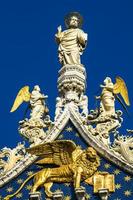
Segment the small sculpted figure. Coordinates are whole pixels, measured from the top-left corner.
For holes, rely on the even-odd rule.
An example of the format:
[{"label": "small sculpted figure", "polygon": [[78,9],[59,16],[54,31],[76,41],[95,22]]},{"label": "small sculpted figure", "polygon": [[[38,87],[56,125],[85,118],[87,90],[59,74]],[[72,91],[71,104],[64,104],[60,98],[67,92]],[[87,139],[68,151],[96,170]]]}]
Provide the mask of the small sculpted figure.
[{"label": "small sculpted figure", "polygon": [[57,97],[56,100],[56,104],[55,117],[55,121],[58,117],[62,112],[63,106],[63,99],[62,99],[59,97]]},{"label": "small sculpted figure", "polygon": [[110,139],[109,134],[116,129],[121,126],[121,123],[120,112],[116,112],[115,109],[115,99],[117,98],[123,106],[125,106],[124,105],[118,95],[119,94],[121,95],[124,101],[128,106],[130,105],[128,95],[128,91],[126,85],[124,81],[121,77],[116,77],[116,82],[114,85],[110,77],[106,77],[104,81],[104,85],[100,85],[101,89],[102,87],[102,92],[100,96],[99,96],[95,98],[100,99],[100,108],[98,114],[93,116],[92,114],[90,115],[88,115],[89,122],[90,124],[94,124],[96,125],[95,128],[92,129],[93,134],[98,136],[97,137],[106,145],[110,145]]},{"label": "small sculpted figure", "polygon": [[82,115],[85,117],[89,116],[88,115],[88,97],[86,95],[82,95],[80,99],[80,104],[79,102],[80,107],[82,110],[81,116]]},{"label": "small sculpted figure", "polygon": [[103,88],[101,95],[98,97],[95,98],[100,99],[101,114],[104,115],[108,116],[115,115],[115,99],[117,98],[123,106],[125,106],[124,105],[121,100],[118,96],[119,93],[122,97],[125,103],[125,104],[129,106],[130,104],[128,95],[128,91],[126,85],[124,81],[121,77],[116,77],[116,81],[115,85],[112,81],[110,77],[106,77],[104,81],[104,85],[100,85],[101,88]]},{"label": "small sculpted figure", "polygon": [[103,88],[101,95],[101,100],[100,105],[104,114],[107,115],[114,115],[115,113],[115,98],[113,92],[114,84],[112,82],[111,78],[107,77],[106,78],[104,81],[104,85],[100,85],[101,88]]},{"label": "small sculpted figure", "polygon": [[58,27],[58,31],[56,35],[55,36],[56,41],[59,46],[58,50],[59,56],[59,60],[62,65],[63,66],[68,64],[69,65],[80,65],[81,63],[80,59],[80,55],[82,55],[84,49],[85,49],[87,41],[87,34],[83,32],[84,31],[80,29],[83,20],[80,14],[76,12],[71,12],[73,13],[69,13],[65,18],[65,22],[67,29],[68,30],[62,31],[62,30],[61,26]]},{"label": "small sculpted figure", "polygon": [[37,85],[36,85],[31,93],[29,91],[29,86],[26,86],[21,89],[18,94],[16,98],[12,107],[11,112],[13,112],[24,102],[29,102],[29,108],[31,109],[30,118],[28,121],[32,123],[32,122],[37,121],[35,122],[43,121],[44,118],[47,113],[48,115],[48,109],[45,102],[45,98],[46,100],[48,97],[47,95],[43,95],[40,91],[40,87]]},{"label": "small sculpted figure", "polygon": [[13,112],[24,102],[29,102],[29,104],[28,109],[29,107],[31,111],[30,114],[30,118],[28,119],[26,118],[18,123],[20,124],[18,131],[19,129],[19,133],[29,140],[29,142],[33,144],[33,145],[36,144],[40,143],[42,139],[46,136],[46,129],[44,132],[44,128],[47,129],[50,127],[51,127],[52,123],[48,114],[49,111],[46,105],[46,104],[45,100],[49,97],[48,96],[41,93],[40,88],[37,84],[33,89],[31,93],[29,91],[29,86],[26,86],[21,89],[20,89],[12,107],[11,112]]},{"label": "small sculpted figure", "polygon": [[43,118],[43,116],[45,112],[46,107],[44,99],[45,101],[45,99],[49,97],[46,95],[41,94],[40,89],[41,88],[37,85],[35,86],[34,87],[34,88],[31,94],[30,101],[31,111],[31,115],[30,113],[31,118],[37,119],[38,117],[38,119]]}]

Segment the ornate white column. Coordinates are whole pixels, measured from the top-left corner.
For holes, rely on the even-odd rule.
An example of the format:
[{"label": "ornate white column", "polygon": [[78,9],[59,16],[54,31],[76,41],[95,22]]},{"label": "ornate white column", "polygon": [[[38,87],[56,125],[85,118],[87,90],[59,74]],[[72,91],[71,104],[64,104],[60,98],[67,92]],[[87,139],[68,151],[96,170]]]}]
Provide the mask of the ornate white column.
[{"label": "ornate white column", "polygon": [[84,94],[86,87],[86,71],[83,65],[64,65],[59,72],[58,84],[58,88],[60,96],[65,99],[65,100],[69,102],[72,101],[79,102],[79,101],[81,94]]}]

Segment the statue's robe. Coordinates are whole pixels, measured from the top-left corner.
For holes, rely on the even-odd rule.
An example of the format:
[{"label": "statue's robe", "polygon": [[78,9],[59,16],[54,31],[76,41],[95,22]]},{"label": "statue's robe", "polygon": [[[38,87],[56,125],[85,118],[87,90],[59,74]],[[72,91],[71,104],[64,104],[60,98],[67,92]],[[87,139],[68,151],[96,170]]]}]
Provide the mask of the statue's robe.
[{"label": "statue's robe", "polygon": [[77,29],[70,29],[66,30],[63,32],[63,36],[59,44],[59,50],[58,48],[59,54],[59,58],[60,62],[64,65],[69,64],[69,65],[76,64],[81,64],[80,57],[80,56],[85,48],[87,40],[87,34],[85,33],[80,29],[76,28]]},{"label": "statue's robe", "polygon": [[31,107],[31,112],[30,117],[33,119],[37,118],[39,119],[43,117],[45,109],[45,104],[43,100],[44,99],[43,95],[39,92],[37,91],[33,91],[31,95],[30,103]]}]

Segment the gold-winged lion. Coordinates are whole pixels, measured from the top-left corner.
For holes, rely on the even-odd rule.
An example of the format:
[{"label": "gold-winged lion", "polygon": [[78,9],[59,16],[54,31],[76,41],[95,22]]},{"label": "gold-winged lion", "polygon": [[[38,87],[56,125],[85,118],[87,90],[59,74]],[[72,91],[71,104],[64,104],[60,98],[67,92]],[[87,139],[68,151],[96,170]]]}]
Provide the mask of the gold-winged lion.
[{"label": "gold-winged lion", "polygon": [[52,166],[43,169],[27,178],[25,181],[17,191],[13,194],[9,195],[3,199],[7,200],[11,199],[14,196],[23,188],[27,181],[29,181],[33,176],[34,178],[34,184],[32,188],[31,192],[36,192],[39,187],[42,186],[45,188],[45,192],[48,197],[52,197],[53,194],[50,190],[54,182],[58,183],[73,182],[75,188],[80,188],[80,182],[85,180],[93,176],[97,169],[100,164],[99,158],[96,152],[92,147],[88,147],[87,149],[83,150],[73,142],[69,140],[58,140],[56,141],[38,145],[31,148],[27,149],[27,152],[33,155],[41,156],[41,160],[37,161],[36,164],[42,165],[49,164]]}]

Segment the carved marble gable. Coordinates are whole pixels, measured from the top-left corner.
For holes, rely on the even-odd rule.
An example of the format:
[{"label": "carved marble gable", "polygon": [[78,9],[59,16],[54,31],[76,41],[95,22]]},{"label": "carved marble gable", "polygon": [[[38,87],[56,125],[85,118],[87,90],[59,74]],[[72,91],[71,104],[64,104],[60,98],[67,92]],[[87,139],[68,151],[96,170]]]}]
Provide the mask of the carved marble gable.
[{"label": "carved marble gable", "polygon": [[[115,165],[101,157],[101,164],[99,168],[97,169],[100,171],[105,171],[115,175],[115,193],[110,194],[110,200],[119,200],[117,199],[131,200],[132,198],[132,193],[133,183],[132,178],[130,174],[125,172],[121,169]],[[40,169],[40,167],[33,164],[32,165],[26,168],[24,172],[5,185],[1,190],[0,188],[1,199],[7,195],[12,193],[15,192],[18,187],[23,183],[26,178],[32,174]],[[66,139],[67,140],[74,140],[77,145],[81,146],[84,150],[88,145],[85,141],[81,136],[77,129],[74,126],[70,120],[68,123],[60,134],[57,139],[62,140]],[[63,183],[65,184],[56,184],[52,187],[52,191],[59,191],[59,190],[63,191],[64,195],[64,199],[67,200],[72,199],[72,200],[76,199],[74,192],[74,189],[72,184],[68,183]],[[30,180],[24,187],[21,192],[20,192],[12,199],[15,200],[20,199],[24,200],[28,200],[29,198],[29,193],[31,189],[33,180]],[[86,199],[94,199],[98,200],[99,198],[98,196],[93,194],[93,187],[82,181],[81,185],[86,188]],[[44,189],[42,187],[41,191],[42,199],[46,199],[46,197],[44,193]]]}]

